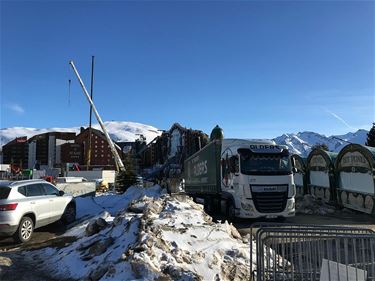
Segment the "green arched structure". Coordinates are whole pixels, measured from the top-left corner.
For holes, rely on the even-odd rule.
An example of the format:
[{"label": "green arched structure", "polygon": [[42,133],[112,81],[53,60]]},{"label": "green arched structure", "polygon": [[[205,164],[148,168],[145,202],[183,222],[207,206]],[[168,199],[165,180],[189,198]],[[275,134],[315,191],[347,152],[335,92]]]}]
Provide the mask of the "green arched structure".
[{"label": "green arched structure", "polygon": [[295,169],[293,173],[294,175],[294,182],[296,186],[296,192],[297,196],[302,196],[306,194],[307,194],[307,177],[306,158],[304,158],[297,154],[295,154],[291,156],[293,161],[294,167]]},{"label": "green arched structure", "polygon": [[374,204],[375,206],[375,181],[374,177],[375,173],[375,148],[357,144],[349,144],[342,149],[338,155],[335,166],[337,181],[337,199],[339,204],[345,207],[371,214],[375,213]]},{"label": "green arched structure", "polygon": [[318,148],[312,150],[308,156],[306,165],[308,173],[307,177],[308,183],[308,190],[310,194],[317,198],[319,198],[328,203],[337,203],[336,194],[335,161],[338,153],[330,152]]}]

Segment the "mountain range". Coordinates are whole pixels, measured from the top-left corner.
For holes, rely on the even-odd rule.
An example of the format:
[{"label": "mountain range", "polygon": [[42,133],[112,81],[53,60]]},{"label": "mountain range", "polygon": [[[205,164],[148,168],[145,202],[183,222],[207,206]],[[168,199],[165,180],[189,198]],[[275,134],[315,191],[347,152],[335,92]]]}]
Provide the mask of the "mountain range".
[{"label": "mountain range", "polygon": [[327,136],[313,132],[306,131],[297,133],[285,134],[274,139],[276,143],[280,144],[287,145],[292,153],[298,154],[302,156],[307,156],[311,150],[312,146],[319,144],[326,144],[330,151],[338,152],[346,145],[350,143],[365,144],[367,137],[368,131],[361,129],[360,130],[342,135],[337,135]]},{"label": "mountain range", "polygon": [[[337,135],[327,136],[318,133],[306,131],[304,132],[284,134],[273,139],[279,144],[287,145],[292,153],[299,154],[306,157],[310,151],[312,146],[318,144],[326,144],[330,151],[338,152],[342,147],[349,143],[365,144],[368,132],[368,131],[361,129],[355,132],[350,132],[344,135]],[[134,122],[112,121],[108,121],[104,123],[111,137],[115,141],[133,141],[139,138],[139,135],[143,135],[148,143],[156,137],[161,134],[160,130],[152,126]],[[0,149],[5,144],[17,137],[26,136],[29,138],[35,135],[47,132],[55,131],[66,132],[74,132],[78,133],[80,131],[80,127],[63,128],[46,128],[42,129],[19,127],[15,127],[11,128],[0,129]],[[97,129],[100,129],[99,123],[92,126]]]}]

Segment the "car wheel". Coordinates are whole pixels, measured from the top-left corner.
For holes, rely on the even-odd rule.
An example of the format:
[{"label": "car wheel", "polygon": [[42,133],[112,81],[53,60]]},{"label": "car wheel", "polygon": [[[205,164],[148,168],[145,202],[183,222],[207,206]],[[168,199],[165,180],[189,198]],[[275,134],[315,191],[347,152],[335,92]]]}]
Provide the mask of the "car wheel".
[{"label": "car wheel", "polygon": [[31,238],[33,233],[34,228],[34,224],[32,219],[29,217],[23,217],[15,234],[15,236],[14,236],[16,241],[22,243],[28,242]]},{"label": "car wheel", "polygon": [[74,205],[72,204],[71,204],[67,206],[63,215],[62,220],[65,224],[69,224],[75,221],[76,217],[76,209]]}]

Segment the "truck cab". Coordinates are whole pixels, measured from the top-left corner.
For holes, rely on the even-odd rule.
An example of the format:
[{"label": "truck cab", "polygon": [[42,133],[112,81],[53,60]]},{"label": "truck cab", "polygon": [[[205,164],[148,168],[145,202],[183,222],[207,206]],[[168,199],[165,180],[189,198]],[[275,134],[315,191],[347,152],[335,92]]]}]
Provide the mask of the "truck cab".
[{"label": "truck cab", "polygon": [[287,146],[277,145],[274,141],[266,140],[220,139],[215,139],[185,161],[184,168],[185,192],[192,196],[196,201],[205,205],[206,211],[211,212],[218,211],[226,213],[229,218],[258,218],[263,217],[270,218],[295,216],[295,195],[296,191],[293,178],[291,158]]},{"label": "truck cab", "polygon": [[223,139],[221,146],[221,197],[227,200],[222,200],[230,217],[253,218],[265,217],[270,218],[295,216],[295,188],[292,171],[291,157],[287,147],[278,145],[274,141],[268,140],[255,140]]}]

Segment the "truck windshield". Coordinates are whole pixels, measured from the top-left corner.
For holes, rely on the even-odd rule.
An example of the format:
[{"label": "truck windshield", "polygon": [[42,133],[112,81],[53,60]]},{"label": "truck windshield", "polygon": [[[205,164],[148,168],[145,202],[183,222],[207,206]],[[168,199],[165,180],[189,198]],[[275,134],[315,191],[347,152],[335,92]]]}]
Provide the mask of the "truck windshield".
[{"label": "truck windshield", "polygon": [[291,166],[290,161],[289,154],[284,152],[275,154],[261,153],[254,153],[248,149],[239,149],[238,151],[240,155],[240,166],[242,174],[251,175],[268,175],[272,174],[279,175],[286,175],[291,173]]}]

